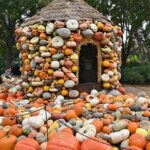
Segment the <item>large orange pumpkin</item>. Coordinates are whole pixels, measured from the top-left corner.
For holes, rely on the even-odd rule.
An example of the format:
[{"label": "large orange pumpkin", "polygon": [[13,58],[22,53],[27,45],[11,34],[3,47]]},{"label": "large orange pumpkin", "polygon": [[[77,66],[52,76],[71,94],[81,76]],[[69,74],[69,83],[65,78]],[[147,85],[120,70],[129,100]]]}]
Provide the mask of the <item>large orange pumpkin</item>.
[{"label": "large orange pumpkin", "polygon": [[1,139],[0,140],[0,149],[3,150],[14,150],[14,147],[16,143],[17,139],[15,136],[12,135],[8,135],[6,136]]},{"label": "large orange pumpkin", "polygon": [[70,133],[64,132],[58,132],[60,133],[56,133],[52,135],[47,145],[46,150],[80,150],[80,144],[78,140],[72,135]]},{"label": "large orange pumpkin", "polygon": [[16,124],[16,118],[5,117],[4,119],[3,117],[2,124],[4,126],[11,126]]},{"label": "large orange pumpkin", "polygon": [[81,146],[81,150],[113,150],[112,146],[107,143],[107,142],[103,140],[98,138],[93,138],[96,140],[88,139],[83,142]]},{"label": "large orange pumpkin", "polygon": [[140,148],[144,149],[146,145],[146,141],[145,137],[139,134],[135,133],[131,135],[129,139],[129,145],[132,146],[136,146]]},{"label": "large orange pumpkin", "polygon": [[40,150],[40,146],[39,146],[38,142],[33,139],[29,138],[25,138],[17,142],[17,144],[15,146],[14,150]]}]

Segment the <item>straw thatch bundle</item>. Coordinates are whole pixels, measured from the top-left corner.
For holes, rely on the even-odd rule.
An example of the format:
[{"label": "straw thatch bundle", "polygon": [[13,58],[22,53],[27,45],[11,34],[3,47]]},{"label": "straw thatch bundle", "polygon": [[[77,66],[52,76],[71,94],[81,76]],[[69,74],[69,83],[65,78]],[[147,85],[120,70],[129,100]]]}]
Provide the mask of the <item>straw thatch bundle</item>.
[{"label": "straw thatch bundle", "polygon": [[95,9],[82,0],[54,0],[48,4],[45,8],[41,9],[41,11],[39,12],[28,20],[28,21],[23,24],[23,26],[31,25],[39,22],[50,21],[63,21],[71,19],[75,19],[79,21],[82,20],[95,20],[100,21],[105,23],[109,22],[106,17],[105,17],[101,14]]}]

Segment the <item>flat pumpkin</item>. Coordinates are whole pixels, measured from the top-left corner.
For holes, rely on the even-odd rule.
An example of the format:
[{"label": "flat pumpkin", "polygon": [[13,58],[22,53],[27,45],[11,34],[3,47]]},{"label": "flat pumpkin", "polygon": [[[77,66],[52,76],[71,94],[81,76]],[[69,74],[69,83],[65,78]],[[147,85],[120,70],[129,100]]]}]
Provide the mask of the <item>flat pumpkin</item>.
[{"label": "flat pumpkin", "polygon": [[17,142],[17,144],[15,146],[14,150],[40,150],[40,146],[39,146],[38,142],[33,139],[29,138],[25,138]]},{"label": "flat pumpkin", "polygon": [[83,142],[81,146],[81,150],[113,150],[112,146],[107,143],[107,142],[103,140],[98,138],[93,138],[96,140],[88,139]]},{"label": "flat pumpkin", "polygon": [[60,133],[56,133],[52,135],[47,145],[46,150],[80,150],[80,144],[78,140],[72,135],[70,133],[64,132],[58,132]]}]

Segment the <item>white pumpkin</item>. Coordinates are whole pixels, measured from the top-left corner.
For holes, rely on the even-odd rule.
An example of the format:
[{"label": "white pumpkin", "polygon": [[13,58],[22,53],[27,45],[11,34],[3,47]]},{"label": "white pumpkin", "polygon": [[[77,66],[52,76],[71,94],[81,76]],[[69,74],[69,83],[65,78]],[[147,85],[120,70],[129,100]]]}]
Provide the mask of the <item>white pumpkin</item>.
[{"label": "white pumpkin", "polygon": [[107,82],[108,82],[110,78],[108,74],[102,74],[101,77],[102,81]]},{"label": "white pumpkin", "polygon": [[46,34],[51,34],[54,30],[54,24],[52,23],[48,23],[46,26]]},{"label": "white pumpkin", "polygon": [[59,61],[52,61],[51,63],[51,67],[55,69],[57,69],[61,66],[60,65]]},{"label": "white pumpkin", "polygon": [[66,43],[67,47],[71,48],[76,47],[77,47],[77,43],[74,41],[69,41]]},{"label": "white pumpkin", "polygon": [[38,82],[32,82],[32,84],[31,82],[32,86],[37,87],[38,86],[42,86],[43,84],[44,83],[40,81]]},{"label": "white pumpkin", "polygon": [[79,25],[78,21],[73,19],[69,20],[66,22],[66,24],[67,28],[71,30],[72,31],[74,31],[78,29]]},{"label": "white pumpkin", "polygon": [[74,81],[70,80],[69,80],[65,82],[64,86],[67,88],[73,88],[75,85]]},{"label": "white pumpkin", "polygon": [[62,37],[58,36],[57,36],[53,38],[52,41],[52,46],[55,48],[59,48],[63,46],[64,45],[64,41]]},{"label": "white pumpkin", "polygon": [[38,129],[42,126],[44,125],[44,121],[42,117],[38,116],[32,116],[34,117],[27,118],[28,124],[32,127],[36,129]]},{"label": "white pumpkin", "polygon": [[130,134],[129,130],[127,129],[123,129],[123,130],[116,132],[111,133],[109,136],[111,139],[111,143],[114,144],[120,143],[120,142],[125,140],[128,139],[128,138]]},{"label": "white pumpkin", "polygon": [[83,31],[82,32],[83,36],[88,37],[92,37],[94,34],[92,30],[88,29],[87,29]]},{"label": "white pumpkin", "polygon": [[98,30],[98,28],[96,24],[90,24],[90,27],[93,32],[97,32]]},{"label": "white pumpkin", "polygon": [[51,114],[45,110],[41,110],[38,116],[40,116],[40,118],[42,118],[44,122],[48,119],[51,118]]},{"label": "white pumpkin", "polygon": [[67,28],[61,28],[56,30],[57,34],[63,38],[69,38],[71,34],[71,31]]},{"label": "white pumpkin", "polygon": [[42,52],[41,55],[43,57],[50,57],[51,55],[51,53],[49,52]]},{"label": "white pumpkin", "polygon": [[[76,138],[81,142],[82,142],[87,139],[87,137],[93,138],[93,136],[94,138],[96,134],[96,130],[95,126],[91,124],[87,124],[86,126],[82,126],[84,127],[79,130],[79,133],[76,134]],[[80,134],[82,134],[86,135],[84,136]]]},{"label": "white pumpkin", "polygon": [[73,90],[69,91],[69,97],[72,98],[77,98],[79,96],[79,92],[76,90]]},{"label": "white pumpkin", "polygon": [[47,142],[45,142],[40,145],[41,150],[46,150],[47,144]]}]

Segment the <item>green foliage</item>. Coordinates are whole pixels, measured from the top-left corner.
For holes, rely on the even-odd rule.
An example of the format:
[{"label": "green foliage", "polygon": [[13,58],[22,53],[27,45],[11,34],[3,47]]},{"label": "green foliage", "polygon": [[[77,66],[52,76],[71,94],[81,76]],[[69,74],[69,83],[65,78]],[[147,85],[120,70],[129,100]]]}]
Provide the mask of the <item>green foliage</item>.
[{"label": "green foliage", "polygon": [[140,84],[144,83],[149,84],[150,82],[150,69],[149,65],[142,65],[132,66],[130,63],[129,65],[125,67],[122,71],[122,82],[127,83]]}]

